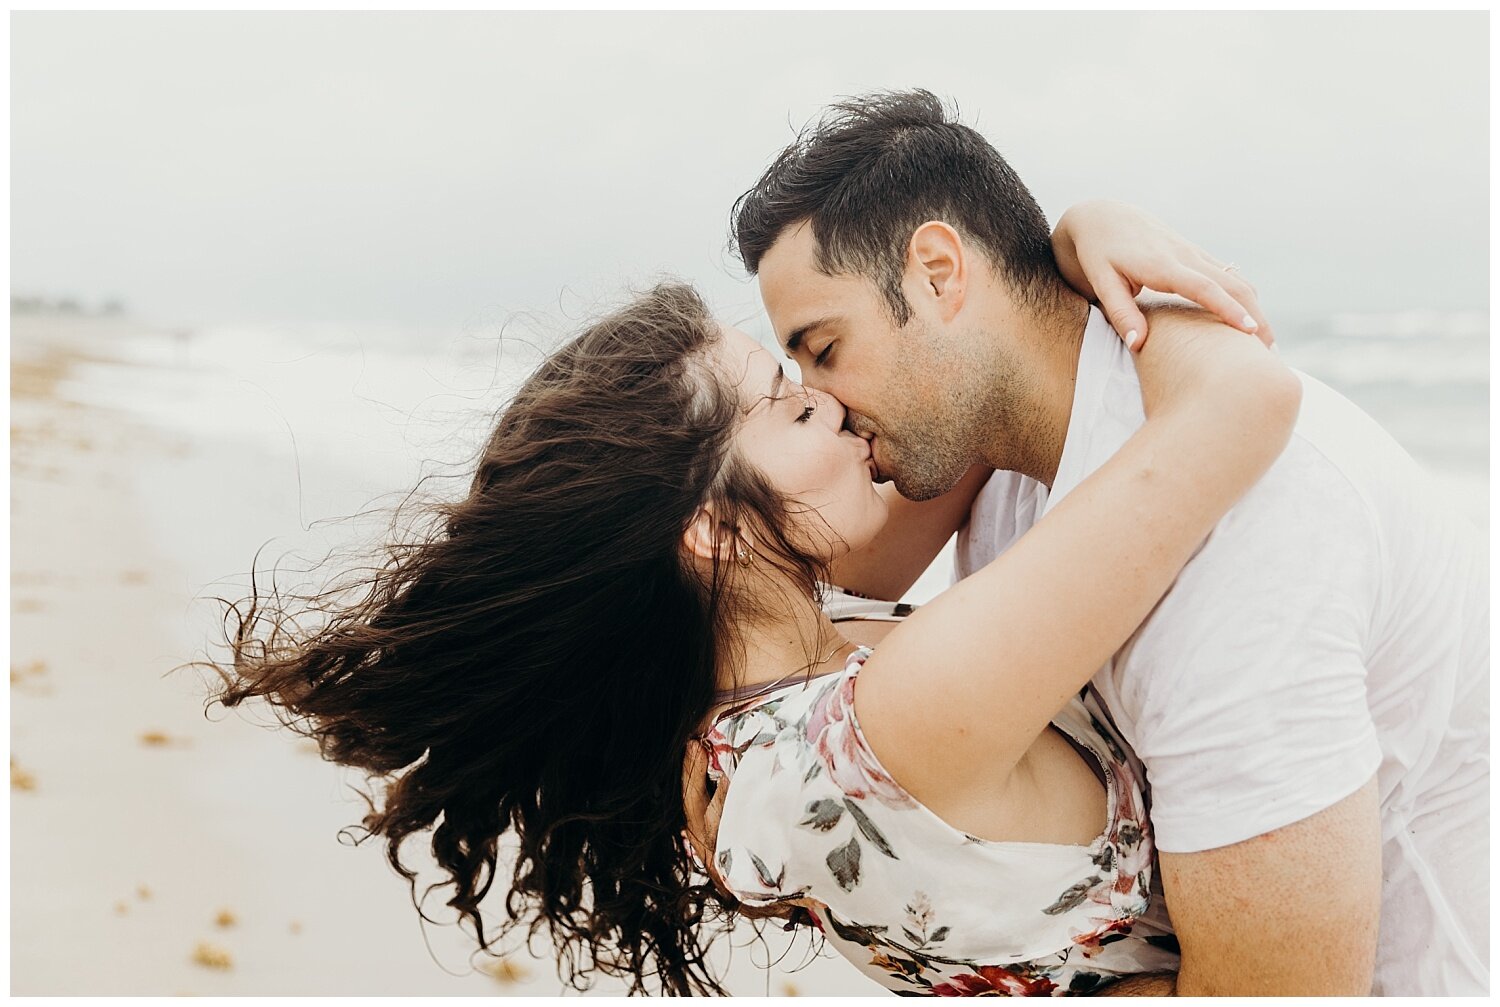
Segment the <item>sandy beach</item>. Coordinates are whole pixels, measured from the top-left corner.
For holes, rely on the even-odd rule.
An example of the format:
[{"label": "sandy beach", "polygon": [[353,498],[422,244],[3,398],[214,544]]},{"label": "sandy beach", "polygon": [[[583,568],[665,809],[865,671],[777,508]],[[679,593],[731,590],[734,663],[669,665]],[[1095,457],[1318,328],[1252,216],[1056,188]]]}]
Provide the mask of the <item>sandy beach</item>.
[{"label": "sandy beach", "polygon": [[[551,961],[519,952],[481,971],[466,937],[450,926],[420,926],[405,889],[374,842],[357,848],[338,842],[339,830],[358,821],[363,808],[348,786],[359,779],[320,760],[311,744],[265,728],[265,711],[204,713],[204,673],[177,667],[203,653],[211,627],[211,577],[239,574],[293,504],[281,497],[286,460],[208,433],[172,432],[139,421],[132,411],[91,404],[103,392],[149,397],[147,378],[177,360],[179,337],[114,320],[20,315],[13,320],[12,364],[11,955],[12,995],[187,994],[437,995],[556,994],[562,990]],[[881,994],[841,961],[825,959],[794,975],[805,941],[779,967],[763,972],[766,948],[735,950],[729,983],[740,994]],[[601,980],[595,993],[619,993],[620,986]]]}]

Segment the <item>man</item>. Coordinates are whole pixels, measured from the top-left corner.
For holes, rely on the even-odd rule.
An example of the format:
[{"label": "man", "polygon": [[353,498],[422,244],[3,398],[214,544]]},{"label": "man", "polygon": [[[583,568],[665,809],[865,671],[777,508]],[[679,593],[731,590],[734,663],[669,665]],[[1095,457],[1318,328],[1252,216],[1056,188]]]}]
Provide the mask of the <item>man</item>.
[{"label": "man", "polygon": [[[1093,683],[1147,767],[1163,886],[1183,953],[1178,975],[1130,982],[1113,992],[1199,994],[1486,994],[1488,986],[1488,591],[1485,564],[1471,529],[1445,511],[1410,458],[1368,416],[1306,375],[1299,430],[1282,458],[1216,529],[1145,624]],[[979,134],[951,120],[933,95],[918,90],[848,101],[785,150],[735,208],[736,249],[759,284],[773,326],[808,383],[842,400],[850,429],[869,439],[881,476],[917,501],[943,495],[977,462],[999,469],[976,500],[958,547],[960,577],[993,559],[1119,447],[1144,420],[1133,359],[1104,316],[1064,284],[1052,255],[1047,220],[1011,168]]]}]

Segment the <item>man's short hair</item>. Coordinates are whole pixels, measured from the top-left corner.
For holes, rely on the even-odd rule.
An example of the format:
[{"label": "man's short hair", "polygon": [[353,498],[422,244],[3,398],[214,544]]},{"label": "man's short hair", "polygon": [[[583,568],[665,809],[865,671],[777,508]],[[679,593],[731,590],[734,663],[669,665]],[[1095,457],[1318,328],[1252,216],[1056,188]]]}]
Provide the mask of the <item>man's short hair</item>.
[{"label": "man's short hair", "polygon": [[1052,253],[1048,221],[1033,197],[1001,155],[975,130],[959,122],[930,91],[877,92],[835,103],[776,158],[754,187],[738,198],[732,212],[732,246],[749,272],[755,274],[764,255],[781,235],[804,220],[810,220],[817,247],[816,268],[830,275],[850,273],[868,276],[879,285],[898,324],[906,324],[912,311],[900,287],[911,234],[924,222],[941,219],[985,251],[1015,295],[1038,306],[1052,302],[1063,284]]}]

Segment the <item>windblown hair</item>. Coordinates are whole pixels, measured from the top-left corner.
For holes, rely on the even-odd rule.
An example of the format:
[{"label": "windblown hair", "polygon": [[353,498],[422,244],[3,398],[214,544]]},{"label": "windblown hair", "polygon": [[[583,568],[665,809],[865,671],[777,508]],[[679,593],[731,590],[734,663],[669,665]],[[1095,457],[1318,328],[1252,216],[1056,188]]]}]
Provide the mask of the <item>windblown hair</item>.
[{"label": "windblown hair", "polygon": [[900,287],[910,239],[917,227],[930,220],[942,220],[984,249],[1015,295],[1036,306],[1050,305],[1065,288],[1052,252],[1048,221],[1033,197],[1003,157],[979,133],[950,116],[933,93],[919,90],[877,92],[835,103],[776,157],[757,183],[736,201],[731,218],[732,246],[752,276],[777,238],[804,221],[810,221],[817,248],[816,268],[829,275],[850,274],[869,276],[880,288],[896,323],[905,325],[912,311]]},{"label": "windblown hair", "polygon": [[[759,561],[777,566],[812,597],[824,571],[786,536],[788,503],[730,450],[742,406],[704,358],[721,333],[698,295],[686,285],[663,284],[592,325],[545,361],[502,412],[466,498],[439,506],[432,532],[414,543],[390,545],[382,567],[309,597],[256,591],[225,613],[229,660],[216,699],[231,707],[256,696],[270,702],[286,725],[317,740],[326,759],[368,771],[379,786],[364,827],[385,839],[390,863],[416,891],[416,874],[401,860],[402,841],[426,829],[453,906],[486,948],[519,924],[550,936],[569,982],[585,990],[593,973],[623,976],[635,992],[723,992],[704,956],[729,903],[694,869],[683,833],[682,768],[686,746],[712,707],[716,667],[736,645],[735,622],[752,614],[736,590],[732,552],[705,577],[682,557],[681,538],[701,504],[712,502],[726,527],[754,527]],[[508,831],[518,846],[499,932],[490,936],[480,906],[505,864],[499,842]],[[322,617],[313,630],[299,624],[312,612]]]}]

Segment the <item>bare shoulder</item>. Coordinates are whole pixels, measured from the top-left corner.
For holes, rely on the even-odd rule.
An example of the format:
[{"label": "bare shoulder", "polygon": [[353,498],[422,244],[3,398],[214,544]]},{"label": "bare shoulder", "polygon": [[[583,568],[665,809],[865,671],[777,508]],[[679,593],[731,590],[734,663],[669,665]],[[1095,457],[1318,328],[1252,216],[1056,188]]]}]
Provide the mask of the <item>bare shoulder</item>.
[{"label": "bare shoulder", "polygon": [[1264,349],[1257,339],[1221,321],[1218,317],[1190,302],[1168,295],[1159,295],[1140,303],[1151,334],[1146,345],[1148,349],[1159,335],[1158,349],[1164,344],[1175,346],[1205,342],[1213,346],[1221,342],[1237,346],[1243,351],[1252,348],[1260,352]]},{"label": "bare shoulder", "polygon": [[1244,333],[1222,322],[1212,313],[1191,302],[1173,295],[1153,294],[1150,298],[1141,298],[1138,304],[1154,332],[1158,324],[1182,328],[1193,328],[1200,327],[1205,330],[1222,330],[1244,337]]}]

